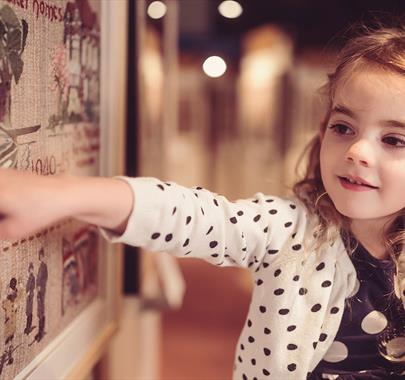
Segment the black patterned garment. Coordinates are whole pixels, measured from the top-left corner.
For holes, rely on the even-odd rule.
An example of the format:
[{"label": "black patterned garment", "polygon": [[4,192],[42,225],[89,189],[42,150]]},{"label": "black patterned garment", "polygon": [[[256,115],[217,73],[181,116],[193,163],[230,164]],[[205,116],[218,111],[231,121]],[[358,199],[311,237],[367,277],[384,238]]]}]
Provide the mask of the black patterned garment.
[{"label": "black patterned garment", "polygon": [[357,292],[347,301],[340,327],[334,341],[323,359],[309,377],[310,380],[327,379],[349,380],[360,379],[368,380],[405,379],[405,312],[401,302],[394,289],[393,278],[395,271],[395,264],[391,259],[385,260],[380,260],[372,256],[360,243],[353,254],[352,259],[358,278]]}]

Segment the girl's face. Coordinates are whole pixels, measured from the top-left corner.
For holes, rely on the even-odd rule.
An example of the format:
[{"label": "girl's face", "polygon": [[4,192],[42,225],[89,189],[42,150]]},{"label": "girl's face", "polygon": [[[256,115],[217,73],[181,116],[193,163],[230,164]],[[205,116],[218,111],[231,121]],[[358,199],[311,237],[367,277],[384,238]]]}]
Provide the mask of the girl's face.
[{"label": "girl's face", "polygon": [[376,69],[366,69],[356,72],[337,86],[327,127],[322,139],[320,155],[321,174],[325,189],[338,211],[353,220],[372,220],[389,221],[394,214],[405,207],[405,76]]}]

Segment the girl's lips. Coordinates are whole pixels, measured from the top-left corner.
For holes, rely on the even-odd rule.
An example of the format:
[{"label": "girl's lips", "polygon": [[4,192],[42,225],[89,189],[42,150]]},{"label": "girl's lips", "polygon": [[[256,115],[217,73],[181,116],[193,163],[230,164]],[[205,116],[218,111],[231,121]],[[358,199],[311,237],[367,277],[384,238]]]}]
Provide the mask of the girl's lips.
[{"label": "girl's lips", "polygon": [[354,183],[349,182],[346,178],[342,177],[338,177],[341,185],[342,185],[342,187],[348,190],[357,191],[369,191],[377,189],[375,187],[371,187],[367,185],[361,185]]}]

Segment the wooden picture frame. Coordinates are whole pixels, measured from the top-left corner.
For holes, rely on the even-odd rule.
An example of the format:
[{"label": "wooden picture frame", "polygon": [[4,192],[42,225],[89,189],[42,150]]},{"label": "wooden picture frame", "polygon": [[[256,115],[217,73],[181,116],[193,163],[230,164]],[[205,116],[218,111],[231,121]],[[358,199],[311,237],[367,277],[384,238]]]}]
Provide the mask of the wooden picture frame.
[{"label": "wooden picture frame", "polygon": [[[99,237],[101,263],[99,271],[99,283],[101,288],[95,300],[88,306],[17,375],[14,379],[87,379],[95,364],[99,361],[118,326],[121,298],[122,260],[122,245],[110,245]],[[124,141],[126,109],[126,76],[127,0],[118,1],[101,1],[101,63],[100,128],[101,132],[100,165],[100,175],[105,176],[112,176],[124,173]]]}]

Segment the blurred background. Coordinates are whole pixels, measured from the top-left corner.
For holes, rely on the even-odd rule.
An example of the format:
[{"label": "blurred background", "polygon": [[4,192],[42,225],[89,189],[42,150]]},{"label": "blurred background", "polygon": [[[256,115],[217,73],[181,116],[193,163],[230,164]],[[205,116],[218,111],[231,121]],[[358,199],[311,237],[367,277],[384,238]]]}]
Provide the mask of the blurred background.
[{"label": "blurred background", "polygon": [[[335,1],[313,0],[173,0],[159,1],[138,0],[128,2],[128,89],[127,174],[158,177],[188,186],[202,186],[233,199],[248,197],[257,192],[279,195],[286,195],[297,178],[295,165],[308,141],[316,132],[325,109],[319,89],[325,83],[337,53],[347,37],[346,31],[353,22],[361,21],[369,25],[376,18],[387,21],[405,13],[405,2],[389,0],[345,0]],[[191,258],[175,262],[161,254],[133,253],[133,249],[127,248],[125,287],[128,299],[142,300],[140,305],[141,315],[135,328],[131,316],[135,310],[131,300],[127,304],[116,344],[120,356],[127,355],[126,365],[116,360],[111,366],[112,378],[177,379],[227,379],[231,377],[235,345],[246,315],[250,298],[251,286],[249,274],[237,268],[217,268]]]}]

